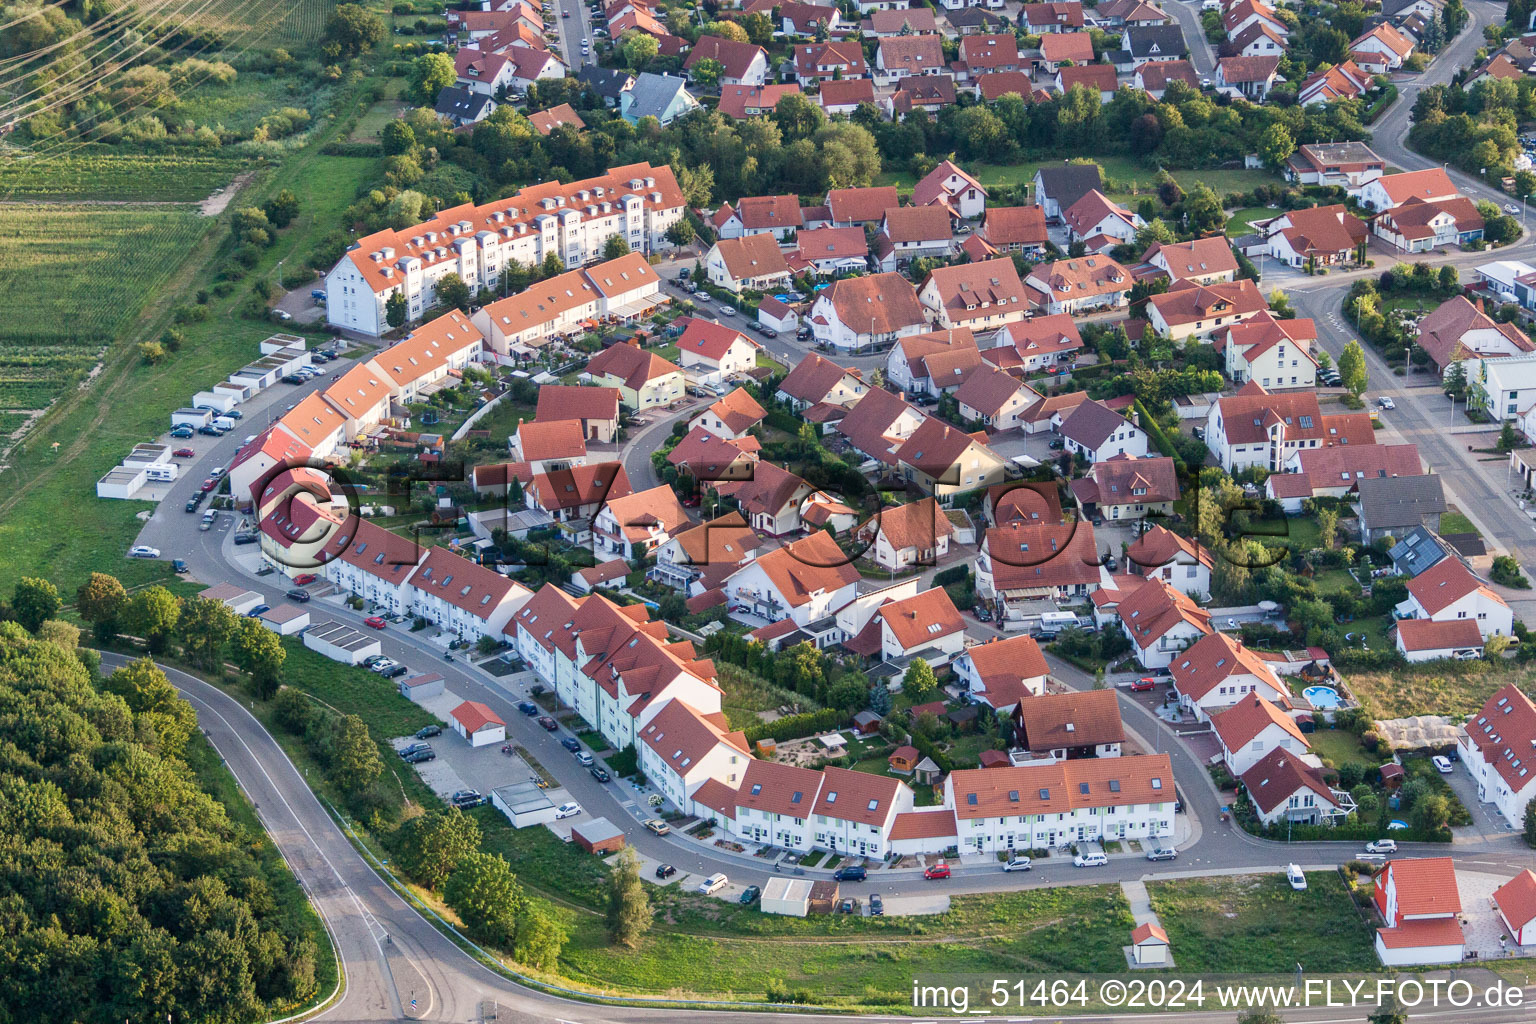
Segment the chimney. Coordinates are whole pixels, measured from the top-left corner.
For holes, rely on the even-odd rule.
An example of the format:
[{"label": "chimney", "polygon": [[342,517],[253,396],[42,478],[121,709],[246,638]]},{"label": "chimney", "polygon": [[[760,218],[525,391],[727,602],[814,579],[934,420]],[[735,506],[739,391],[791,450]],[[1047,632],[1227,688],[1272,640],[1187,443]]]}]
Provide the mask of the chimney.
[{"label": "chimney", "polygon": [[1130,420],[1133,426],[1139,427],[1139,411],[1133,407],[1131,411]]}]

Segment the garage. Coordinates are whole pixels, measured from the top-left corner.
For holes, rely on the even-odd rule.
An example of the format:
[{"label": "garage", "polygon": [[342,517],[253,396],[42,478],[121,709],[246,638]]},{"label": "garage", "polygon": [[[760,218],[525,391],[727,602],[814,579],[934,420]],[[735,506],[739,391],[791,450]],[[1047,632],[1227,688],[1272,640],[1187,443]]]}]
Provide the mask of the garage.
[{"label": "garage", "polygon": [[549,798],[545,791],[529,780],[494,789],[491,794],[492,805],[502,812],[517,829],[550,823],[556,820],[557,807]]},{"label": "garage", "polygon": [[769,880],[762,893],[760,907],[762,912],[789,916],[804,917],[808,916],[812,883],[809,879],[786,878],[774,878]]},{"label": "garage", "polygon": [[588,853],[602,855],[617,852],[625,847],[625,837],[623,832],[604,816],[593,819],[572,826],[572,838],[575,844]]},{"label": "garage", "polygon": [[503,742],[505,738],[505,723],[485,704],[474,701],[464,701],[451,712],[450,719],[453,730],[475,747]]},{"label": "garage", "polygon": [[381,654],[381,644],[377,636],[370,636],[335,621],[327,621],[310,627],[303,634],[303,642],[306,647],[343,664],[356,665],[370,657]]}]

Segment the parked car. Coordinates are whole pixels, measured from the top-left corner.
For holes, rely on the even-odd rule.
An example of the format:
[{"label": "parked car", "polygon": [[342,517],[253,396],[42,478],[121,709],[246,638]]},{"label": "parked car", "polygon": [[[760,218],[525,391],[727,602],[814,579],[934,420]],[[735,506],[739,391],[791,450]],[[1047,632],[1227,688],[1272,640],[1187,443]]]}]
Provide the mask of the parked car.
[{"label": "parked car", "polygon": [[259,535],[254,532],[243,532],[235,534],[234,541],[235,545],[245,545],[257,543],[259,540]]},{"label": "parked car", "polygon": [[259,604],[246,613],[247,618],[256,618],[270,610],[270,606],[266,604]]},{"label": "parked car", "polygon": [[1307,880],[1299,865],[1292,863],[1287,866],[1286,871],[1286,877],[1288,882],[1293,890],[1302,891],[1307,890]]},{"label": "parked car", "polygon": [[442,731],[442,727],[438,725],[428,725],[417,731],[414,735],[419,739],[425,739],[441,735]]},{"label": "parked car", "polygon": [[1059,437],[1054,437],[1048,443],[1048,448],[1051,450],[1061,450],[1064,446],[1064,439]]},{"label": "parked car", "polygon": [[380,674],[398,664],[394,659],[386,657],[380,657],[364,663],[369,670]]},{"label": "parked car", "polygon": [[1390,410],[1395,409],[1395,403],[1391,397],[1387,396],[1380,396],[1377,401],[1378,406],[1384,410]]},{"label": "parked car", "polygon": [[558,729],[558,724],[554,719],[547,716],[540,716],[537,720],[539,725],[548,731],[554,731]]},{"label": "parked car", "polygon": [[669,834],[671,827],[659,819],[649,819],[643,822],[644,826],[655,835],[662,836]]},{"label": "parked car", "polygon": [[185,512],[190,513],[194,513],[199,509],[201,502],[201,494],[189,498],[184,507]]},{"label": "parked car", "polygon": [[557,809],[556,816],[556,820],[576,816],[583,812],[579,804],[572,802],[567,802],[560,805]]},{"label": "parked car", "polygon": [[698,893],[706,895],[710,895],[725,887],[728,883],[728,878],[726,874],[717,872],[708,876],[698,887]]},{"label": "parked car", "polygon": [[871,916],[883,916],[883,899],[879,893],[871,893],[868,899],[868,903]]},{"label": "parked car", "polygon": [[1142,677],[1131,683],[1129,688],[1135,692],[1145,692],[1154,689],[1156,685],[1156,680],[1150,677]]},{"label": "parked car", "polygon": [[839,907],[839,913],[852,915],[858,913],[859,907],[859,902],[853,898],[850,897],[840,900]]},{"label": "parked car", "polygon": [[605,769],[595,766],[589,767],[589,772],[594,779],[600,783],[606,784],[611,781],[611,776]]},{"label": "parked car", "polygon": [[518,703],[516,708],[523,714],[529,716],[533,716],[537,715],[539,711],[538,706],[534,702],[525,700]]},{"label": "parked car", "polygon": [[567,736],[561,738],[560,743],[562,747],[574,754],[579,752],[581,748],[579,741],[571,737]]},{"label": "parked car", "polygon": [[434,760],[436,756],[434,751],[429,748],[410,755],[404,759],[408,762],[406,763],[417,764]]},{"label": "parked car", "polygon": [[720,309],[721,314],[727,317],[732,317],[737,314],[737,310],[733,306],[721,304]]},{"label": "parked car", "polygon": [[1107,865],[1107,856],[1104,852],[1097,850],[1089,850],[1075,855],[1073,862],[1075,867],[1095,867]]},{"label": "parked car", "polygon": [[398,751],[399,755],[402,759],[406,759],[411,755],[418,752],[431,749],[431,745],[423,742],[409,744]]},{"label": "parked car", "polygon": [[1024,871],[1028,871],[1032,869],[1032,863],[1029,857],[1025,856],[1016,856],[1010,858],[1003,866],[1002,870],[1006,872]]},{"label": "parked car", "polygon": [[867,870],[862,866],[849,865],[838,868],[834,873],[833,878],[838,881],[863,881],[867,879]]},{"label": "parked car", "polygon": [[189,566],[183,559],[173,559],[172,564],[173,572],[177,574],[185,574],[189,572]]},{"label": "parked car", "polygon": [[595,762],[593,756],[589,753],[585,751],[581,751],[575,754],[577,762],[585,767],[592,767]]},{"label": "parked car", "polygon": [[1367,853],[1378,853],[1385,854],[1397,852],[1397,843],[1391,839],[1380,839],[1367,843],[1365,848]]},{"label": "parked car", "polygon": [[1177,858],[1177,850],[1158,839],[1149,839],[1143,842],[1143,847],[1145,858],[1150,861],[1172,860]]},{"label": "parked car", "polygon": [[761,887],[754,885],[750,885],[744,890],[739,898],[740,905],[750,905],[758,900],[761,895]]},{"label": "parked car", "polygon": [[310,601],[311,597],[310,593],[300,588],[292,588],[287,591],[285,596],[289,599],[300,603],[304,603]]},{"label": "parked car", "polygon": [[313,573],[300,573],[293,578],[294,585],[305,586],[315,582],[319,578]]},{"label": "parked car", "polygon": [[128,552],[129,557],[137,558],[158,559],[161,554],[160,549],[154,547],[143,545],[137,545],[130,548]]},{"label": "parked car", "polygon": [[669,864],[659,864],[654,872],[657,879],[664,880],[676,875],[677,869],[673,866]]},{"label": "parked car", "polygon": [[1432,763],[1438,772],[1442,774],[1450,774],[1453,770],[1452,764],[1448,758],[1442,755],[1435,755],[1432,759]]},{"label": "parked car", "polygon": [[196,453],[192,448],[177,448],[173,453],[173,456],[177,458],[191,458],[195,457]]},{"label": "parked car", "polygon": [[410,671],[406,665],[396,664],[380,674],[385,678],[390,679],[398,678]]},{"label": "parked car", "polygon": [[371,628],[381,630],[386,628],[386,620],[380,616],[370,616],[364,620],[364,624]]},{"label": "parked car", "polygon": [[168,433],[170,437],[178,439],[187,439],[193,437],[195,432],[192,427],[183,424],[175,427]]},{"label": "parked car", "polygon": [[947,863],[940,863],[930,866],[924,870],[923,877],[929,880],[947,879],[951,877],[951,870]]},{"label": "parked car", "polygon": [[487,802],[487,798],[473,789],[454,792],[450,799],[450,803],[455,807],[462,809],[473,808]]},{"label": "parked car", "polygon": [[205,478],[198,490],[205,493],[210,492],[216,488],[218,484],[218,480],[211,478]]}]

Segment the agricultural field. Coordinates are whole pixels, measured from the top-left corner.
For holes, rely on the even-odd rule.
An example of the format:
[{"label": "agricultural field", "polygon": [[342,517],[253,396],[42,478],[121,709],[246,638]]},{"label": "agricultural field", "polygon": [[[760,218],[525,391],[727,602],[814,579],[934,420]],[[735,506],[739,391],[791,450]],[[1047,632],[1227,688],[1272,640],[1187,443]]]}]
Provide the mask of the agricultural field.
[{"label": "agricultural field", "polygon": [[250,167],[253,161],[215,152],[183,151],[168,153],[135,153],[100,147],[89,147],[46,157],[0,158],[0,198],[6,201],[25,200],[108,200],[128,202],[199,202],[228,183],[242,170]]},{"label": "agricultural field", "polygon": [[0,354],[0,410],[42,409],[86,375],[210,223],[192,211],[175,209],[31,205],[0,208],[0,295],[6,308],[0,315],[6,343]]},{"label": "agricultural field", "polygon": [[228,41],[239,46],[300,46],[318,41],[338,0],[280,0],[276,3],[254,6],[242,0],[215,0],[209,6],[199,9],[193,20],[206,29],[216,29],[223,33]]}]

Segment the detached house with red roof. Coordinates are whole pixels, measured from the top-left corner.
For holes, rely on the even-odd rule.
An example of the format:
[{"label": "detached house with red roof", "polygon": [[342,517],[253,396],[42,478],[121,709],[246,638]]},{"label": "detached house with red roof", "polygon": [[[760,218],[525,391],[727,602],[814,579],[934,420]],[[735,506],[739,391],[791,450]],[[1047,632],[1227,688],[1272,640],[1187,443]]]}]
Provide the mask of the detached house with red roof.
[{"label": "detached house with red roof", "polygon": [[739,294],[745,290],[768,291],[789,286],[791,271],[773,235],[766,233],[732,239],[720,238],[704,256],[704,269],[711,283]]},{"label": "detached house with red roof", "polygon": [[[1091,35],[1085,31],[1074,31],[1046,35],[1041,37],[1040,51],[1041,55],[1040,64],[1053,75],[1066,61],[1075,64],[1091,64],[1095,59]],[[988,70],[1012,70],[1005,66]],[[962,51],[962,61],[966,57]],[[988,38],[984,37],[966,37],[971,38]]]},{"label": "detached house with red roof", "polygon": [[618,388],[559,385],[544,385],[539,388],[535,419],[542,422],[565,420],[579,421],[586,440],[603,443],[612,443],[616,435],[622,395]]},{"label": "detached house with red roof", "polygon": [[1396,207],[1379,213],[1371,225],[1373,233],[1403,252],[1428,252],[1439,247],[1451,245],[1465,245],[1482,240],[1484,229],[1484,219],[1474,203],[1464,196],[1458,195],[1448,199],[1422,200],[1414,196]]},{"label": "detached house with red roof", "polygon": [[1493,893],[1492,901],[1513,941],[1518,946],[1536,944],[1536,874],[1527,867]]},{"label": "detached house with red roof", "polygon": [[955,675],[968,692],[995,710],[1013,710],[1020,702],[1045,695],[1050,670],[1035,639],[1027,635],[1018,635],[969,647],[951,664]]},{"label": "detached house with red roof", "polygon": [[694,317],[677,341],[679,352],[678,364],[685,370],[691,370],[696,378],[712,383],[720,383],[737,375],[745,374],[756,367],[756,361],[760,346],[740,331],[718,322]]},{"label": "detached house with red roof", "polygon": [[981,224],[973,236],[984,241],[991,254],[1013,254],[1038,255],[1044,252],[1048,241],[1045,212],[1039,205],[1018,207],[994,207],[983,209]]},{"label": "detached house with red roof", "polygon": [[1326,783],[1321,770],[1287,750],[1275,750],[1265,755],[1241,776],[1241,781],[1261,823],[1268,826],[1281,821],[1302,825],[1333,824],[1354,809],[1354,800],[1347,794],[1333,789]]},{"label": "detached house with red roof", "polygon": [[1031,269],[1025,283],[1041,295],[1040,308],[1050,314],[1078,315],[1098,309],[1124,307],[1133,284],[1130,273],[1118,263],[1106,256],[1087,256],[1036,265]]},{"label": "detached house with red roof", "polygon": [[1084,347],[1081,335],[1074,321],[1066,313],[1041,316],[1007,325],[993,336],[985,357],[1006,368],[1008,364],[994,357],[999,350],[1011,349],[1018,358],[1018,367],[1027,374],[1058,365],[1072,366],[1075,362],[1076,354]]},{"label": "detached house with red roof", "polygon": [[731,239],[761,234],[770,234],[779,241],[783,241],[792,233],[801,229],[803,225],[801,208],[797,197],[790,195],[741,198],[734,208],[728,203],[721,206],[711,218],[711,224],[715,227],[720,238]]},{"label": "detached house with red roof", "polygon": [[1126,552],[1129,568],[1147,578],[1162,580],[1194,599],[1201,599],[1210,593],[1210,579],[1214,561],[1211,552],[1198,542],[1173,533],[1160,525],[1153,525],[1131,544]]},{"label": "detached house with red roof", "polygon": [[885,508],[859,526],[857,535],[861,540],[873,542],[864,556],[894,573],[915,566],[935,565],[948,554],[951,539],[955,531],[936,499],[929,497],[914,502]]},{"label": "detached house with red roof", "polygon": [[1393,613],[1400,619],[1411,618],[1442,622],[1464,620],[1474,622],[1483,638],[1498,635],[1508,635],[1512,632],[1513,614],[1507,603],[1469,570],[1458,558],[1445,558],[1408,581],[1408,598],[1397,606]]},{"label": "detached house with red roof", "polygon": [[634,345],[621,343],[612,346],[599,353],[588,362],[585,372],[597,386],[618,388],[622,405],[638,411],[668,404],[684,394],[684,376],[681,368],[652,352],[645,351]]},{"label": "detached house with red roof", "polygon": [[1236,638],[1219,632],[1205,635],[1174,660],[1170,667],[1179,704],[1193,713],[1197,720],[1204,720],[1214,713],[1255,695],[1284,708],[1291,708],[1290,691],[1265,661]]},{"label": "detached house with red roof", "polygon": [[874,251],[883,271],[890,272],[919,258],[951,255],[954,250],[952,214],[945,206],[935,205],[902,207],[887,209],[874,242]]},{"label": "detached house with red roof", "polygon": [[1443,375],[1454,364],[1461,361],[1526,355],[1536,349],[1526,335],[1515,325],[1497,322],[1485,312],[1481,298],[1475,304],[1459,294],[1443,303],[1419,322],[1416,342],[1429,356],[1432,363]]},{"label": "detached house with red roof", "polygon": [[1142,255],[1142,261],[1164,272],[1172,282],[1189,281],[1203,285],[1235,281],[1238,270],[1236,258],[1227,239],[1223,237],[1207,237],[1179,243],[1154,243]]},{"label": "detached house with red roof", "polygon": [[579,421],[563,420],[550,422],[528,421],[519,424],[517,432],[512,439],[515,443],[512,454],[516,460],[528,464],[531,473],[537,474],[584,465],[587,458],[587,451]]},{"label": "detached house with red roof", "polygon": [[1158,336],[1177,341],[1192,337],[1205,339],[1269,307],[1264,295],[1251,280],[1241,279],[1231,282],[1222,282],[1206,285],[1189,280],[1175,282],[1166,293],[1151,296],[1147,301],[1146,313],[1148,322]]},{"label": "detached house with red roof", "polygon": [[1134,654],[1145,669],[1166,668],[1185,650],[1202,637],[1211,632],[1210,614],[1196,606],[1190,598],[1164,581],[1154,580],[1134,590],[1118,604],[1117,613],[1123,631],[1132,644]]},{"label": "detached house with red roof", "polygon": [[866,392],[868,387],[856,371],[845,368],[818,354],[812,353],[804,357],[781,382],[775,397],[781,401],[787,401],[799,412],[820,405],[851,409]]},{"label": "detached house with red roof", "polygon": [[1131,460],[1139,460],[1148,453],[1149,438],[1145,430],[1096,400],[1088,400],[1079,404],[1063,416],[1058,431],[1065,443],[1065,449],[1089,462],[1124,457]]},{"label": "detached house with red roof", "polygon": [[980,182],[951,161],[945,159],[914,186],[912,205],[917,207],[938,206],[946,210],[953,217],[972,220],[982,214],[988,193]]},{"label": "detached house with red roof", "polygon": [[758,425],[766,415],[765,411],[749,393],[738,387],[714,403],[688,423],[690,430],[698,426],[720,438],[733,441],[746,436],[752,427]]},{"label": "detached house with red roof", "polygon": [[880,39],[876,52],[874,78],[877,84],[890,85],[900,78],[941,73],[945,68],[941,39],[938,34],[893,36]]},{"label": "detached house with red roof", "polygon": [[686,511],[678,501],[671,487],[660,485],[651,489],[607,500],[593,521],[593,549],[600,558],[616,556],[632,561],[649,553],[690,522]]},{"label": "detached house with red roof", "polygon": [[1278,320],[1267,308],[1215,335],[1217,352],[1224,357],[1226,377],[1239,384],[1254,380],[1266,389],[1315,388],[1318,363],[1310,350],[1316,339],[1316,327],[1311,319]]},{"label": "detached house with red roof", "polygon": [[803,89],[835,78],[846,79],[867,77],[869,69],[860,46],[854,41],[831,41],[798,45],[793,48],[793,60],[797,81]]},{"label": "detached house with red roof", "polygon": [[1062,213],[1069,242],[1081,242],[1088,251],[1096,253],[1105,252],[1119,245],[1133,243],[1138,231],[1146,225],[1139,215],[1111,201],[1096,189],[1092,189]]},{"label": "detached house with red roof", "polygon": [[1268,255],[1291,267],[1299,268],[1311,263],[1316,266],[1331,266],[1354,261],[1367,240],[1368,226],[1341,204],[1286,212],[1264,224],[1261,230],[1268,247]]},{"label": "detached house with red roof", "polygon": [[1346,60],[1340,64],[1313,74],[1303,81],[1297,92],[1297,104],[1303,106],[1332,102],[1344,99],[1362,99],[1371,86],[1373,76],[1351,60]]},{"label": "detached house with red roof", "polygon": [[860,577],[851,560],[828,534],[818,532],[759,558],[729,576],[723,585],[731,604],[741,606],[748,613],[771,622],[790,619],[802,627],[831,615],[854,598]]},{"label": "detached house with red roof", "polygon": [[1367,181],[1358,188],[1349,190],[1366,209],[1376,211],[1391,210],[1414,199],[1424,202],[1449,200],[1458,197],[1460,193],[1443,168],[1431,168],[1423,170],[1384,175]]},{"label": "detached house with red roof", "polygon": [[1171,458],[1163,456],[1133,458],[1127,454],[1094,461],[1088,475],[1070,482],[1069,488],[1084,516],[1099,515],[1111,522],[1144,518],[1171,513],[1180,493],[1176,468]]},{"label": "detached house with red roof", "polygon": [[1023,426],[1025,414],[1042,396],[1014,375],[989,365],[983,365],[974,369],[954,393],[962,419],[977,422],[994,431],[1003,431]]},{"label": "detached house with red roof", "polygon": [[975,569],[977,596],[994,603],[1003,628],[1020,628],[1027,616],[1039,614],[1029,607],[1040,600],[1062,601],[1081,600],[1100,588],[1106,576],[1090,523],[1015,523],[988,528],[978,552]]},{"label": "detached house with red roof", "polygon": [[1008,462],[976,436],[965,433],[933,416],[924,421],[896,451],[894,456],[904,478],[942,499],[999,483],[1005,478]]},{"label": "detached house with red roof", "polygon": [[1465,941],[1458,919],[1462,909],[1453,859],[1446,857],[1390,860],[1374,877],[1373,901],[1388,926],[1377,929],[1375,944],[1378,956],[1385,966],[1400,966],[1459,963],[1464,959]]},{"label": "detached house with red roof", "polygon": [[1459,755],[1476,783],[1479,801],[1495,804],[1511,829],[1522,829],[1527,806],[1536,792],[1536,763],[1531,760],[1532,751],[1536,751],[1536,705],[1515,684],[1506,684],[1490,697],[1475,716],[1465,724],[1457,738]]},{"label": "detached house with red roof", "polygon": [[762,47],[710,35],[703,35],[695,42],[684,65],[684,69],[691,71],[702,60],[715,60],[723,69],[719,82],[722,86],[761,86],[765,84],[769,68],[766,51]]},{"label": "detached house with red roof", "polygon": [[1223,762],[1234,776],[1241,776],[1269,753],[1280,750],[1296,756],[1307,755],[1307,763],[1317,766],[1316,757],[1309,754],[1309,744],[1296,721],[1278,705],[1259,696],[1255,693],[1228,707],[1210,715],[1210,721],[1221,748]]},{"label": "detached house with red roof", "polygon": [[850,351],[869,351],[879,344],[887,344],[924,331],[928,325],[918,294],[906,278],[896,273],[883,273],[860,277],[839,279],[820,293],[810,311],[808,318],[816,340],[838,349]]},{"label": "detached house with red roof", "polygon": [[802,503],[814,489],[800,477],[767,461],[757,461],[748,479],[717,481],[712,484],[716,492],[735,501],[754,530],[773,536],[792,534],[800,530],[801,524],[799,511]]},{"label": "detached house with red roof", "polygon": [[881,657],[887,662],[902,664],[919,657],[935,668],[948,663],[965,649],[965,623],[944,587],[934,587],[913,596],[882,605],[878,613],[881,619]]},{"label": "detached house with red roof", "polygon": [[1391,24],[1385,22],[1376,26],[1352,41],[1349,45],[1352,54],[1375,54],[1383,58],[1387,70],[1397,70],[1413,53],[1414,43],[1410,38]]},{"label": "detached house with red roof", "polygon": [[1377,442],[1368,414],[1351,413],[1323,416],[1315,392],[1271,393],[1251,380],[1235,394],[1221,399],[1212,406],[1206,421],[1206,443],[1229,473],[1253,466],[1263,466],[1273,473],[1281,472],[1289,460],[1303,449],[1321,449],[1352,445],[1372,445]]},{"label": "detached house with red roof", "polygon": [[1029,293],[1010,258],[998,258],[979,262],[936,268],[930,271],[919,288],[918,299],[932,314],[938,326],[946,328],[965,327],[975,331],[994,329],[1026,318],[1032,307]]}]

